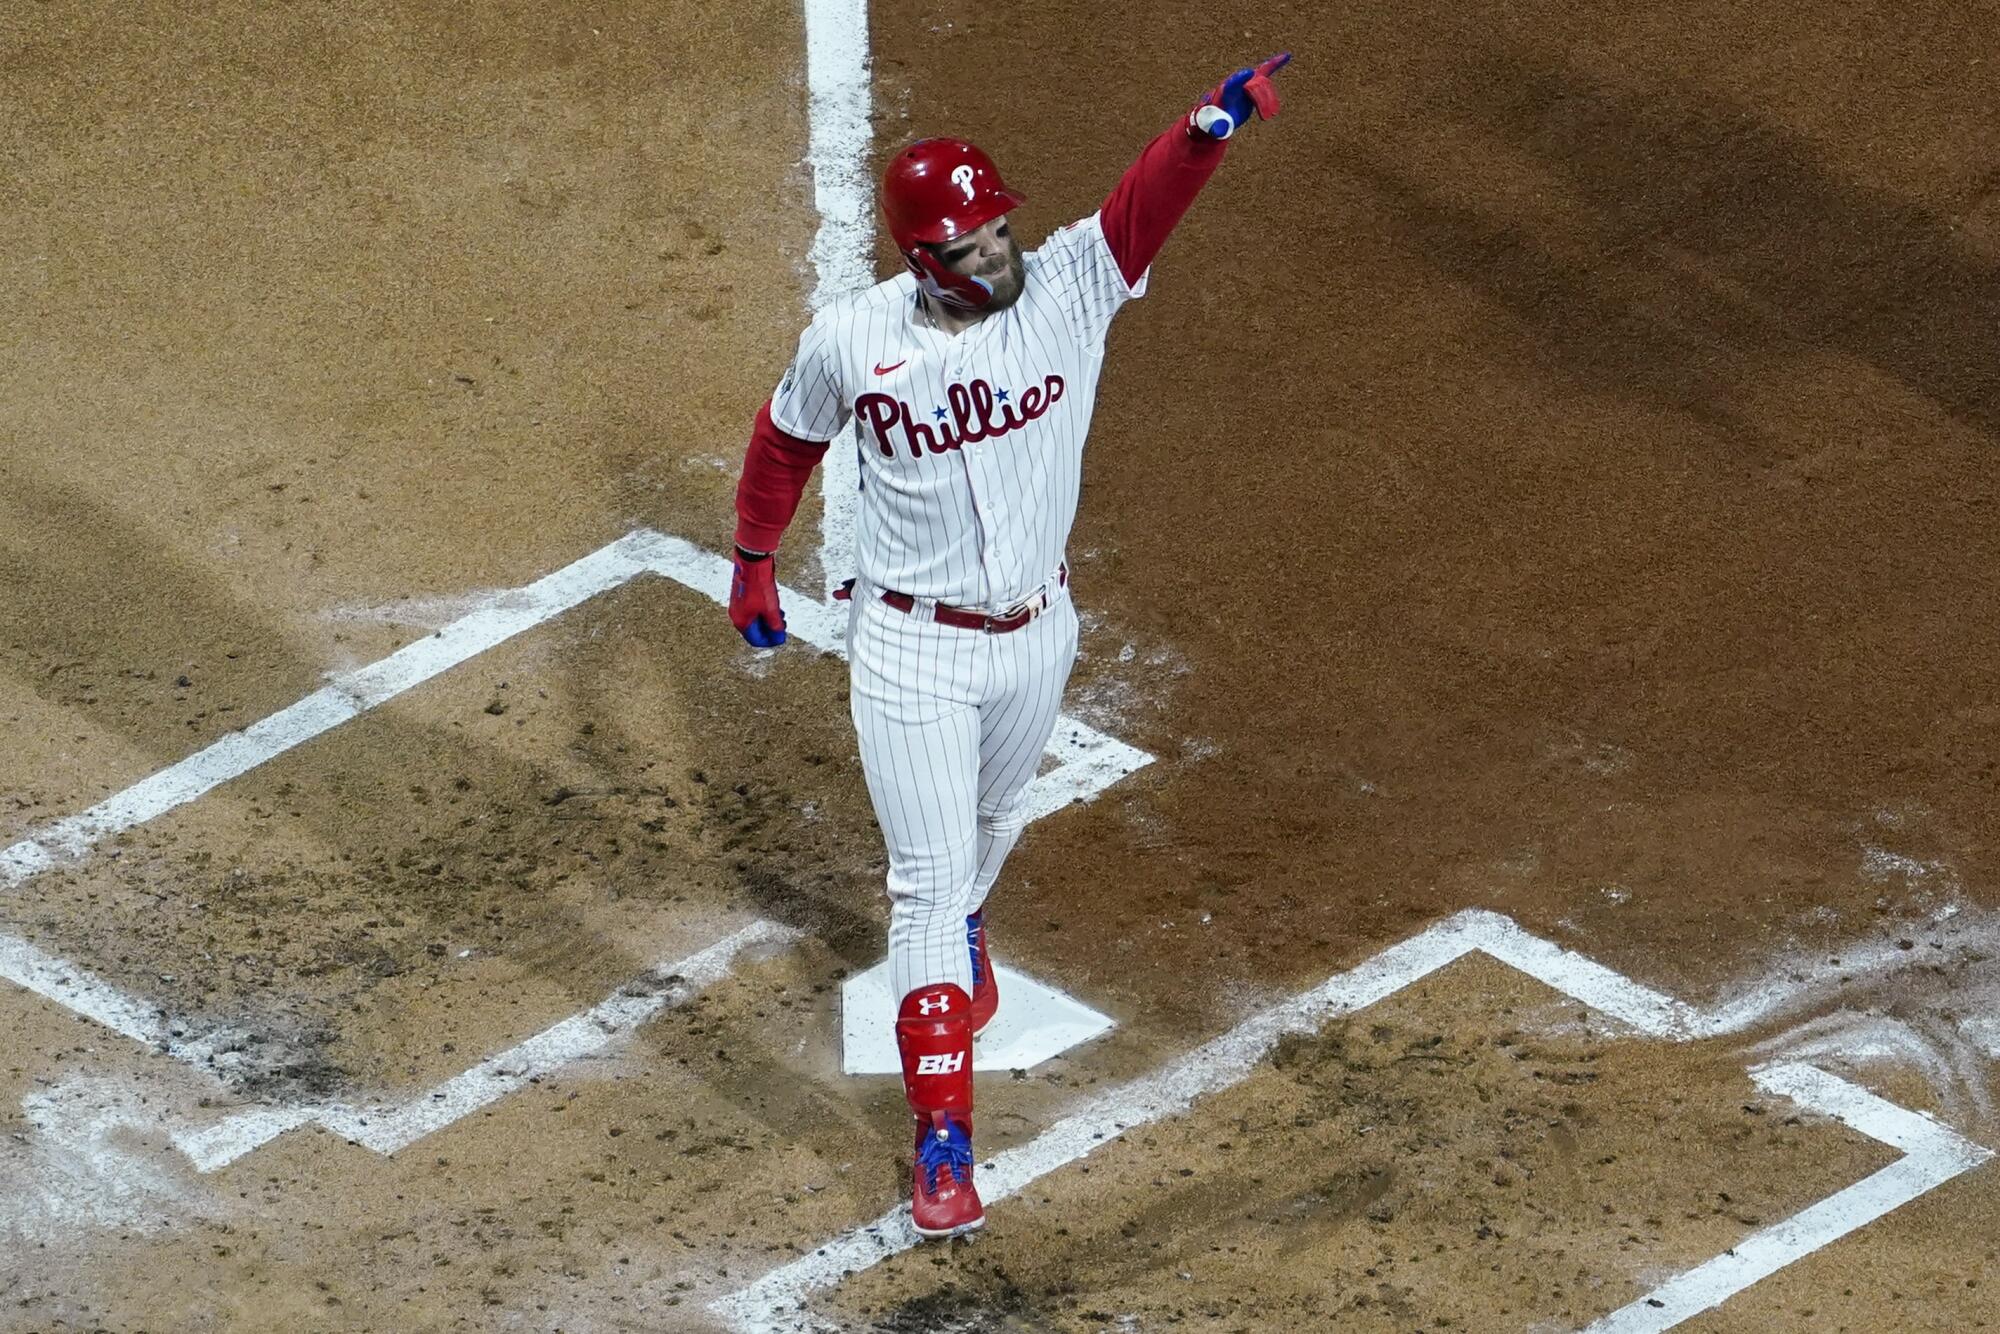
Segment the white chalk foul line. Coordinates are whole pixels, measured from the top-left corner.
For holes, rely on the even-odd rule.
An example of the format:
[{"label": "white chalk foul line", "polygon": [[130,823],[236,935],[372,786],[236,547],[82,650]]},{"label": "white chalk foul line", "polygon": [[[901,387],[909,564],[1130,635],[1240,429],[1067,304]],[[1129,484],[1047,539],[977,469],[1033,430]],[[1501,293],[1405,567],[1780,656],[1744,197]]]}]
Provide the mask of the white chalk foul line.
[{"label": "white chalk foul line", "polygon": [[398,1102],[358,1106],[336,1103],[263,1109],[235,1115],[213,1126],[175,1134],[174,1141],[202,1173],[217,1170],[288,1130],[310,1123],[320,1124],[349,1140],[386,1156],[446,1127],[537,1079],[601,1052],[662,1011],[681,1004],[727,975],[740,952],[753,946],[784,944],[796,938],[796,930],[759,920],[683,960],[659,964],[593,1008],[563,1020],[432,1089]]},{"label": "white chalk foul line", "polygon": [[[840,295],[865,289],[873,283],[872,187],[863,173],[872,138],[867,0],[804,0],[809,107],[808,152],[820,222],[810,254],[817,278],[809,303],[815,311]],[[823,507],[819,558],[828,596],[852,561],[860,475],[858,458],[850,448],[830,449],[820,470]]]},{"label": "white chalk foul line", "polygon": [[[1067,1116],[1025,1145],[998,1155],[980,1167],[981,1195],[989,1204],[1005,1200],[1043,1176],[1082,1158],[1131,1129],[1184,1112],[1200,1097],[1245,1079],[1285,1033],[1313,1031],[1335,1017],[1365,1008],[1472,952],[1482,952],[1649,1036],[1689,1041],[1708,1026],[1700,1012],[1580,955],[1530,934],[1499,913],[1464,911],[1206,1043],[1168,1069],[1117,1088]],[[1677,1277],[1590,1328],[1592,1334],[1627,1334],[1665,1330],[1728,1299],[1753,1283],[1990,1158],[1991,1153],[1938,1124],[1811,1066],[1789,1063],[1752,1072],[1760,1086],[1900,1149],[1906,1158],[1744,1242],[1735,1251]],[[831,1328],[805,1308],[812,1295],[921,1242],[901,1204],[867,1225],[859,1226],[709,1305],[710,1312],[745,1334],[797,1334]]]}]

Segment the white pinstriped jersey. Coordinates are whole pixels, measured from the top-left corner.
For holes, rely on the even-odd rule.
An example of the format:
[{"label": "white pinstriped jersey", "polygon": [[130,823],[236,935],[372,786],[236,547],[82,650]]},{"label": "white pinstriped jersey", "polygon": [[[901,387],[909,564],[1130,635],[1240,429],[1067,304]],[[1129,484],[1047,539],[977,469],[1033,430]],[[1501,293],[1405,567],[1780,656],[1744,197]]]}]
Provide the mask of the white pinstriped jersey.
[{"label": "white pinstriped jersey", "polygon": [[771,401],[772,420],[781,431],[808,441],[829,441],[850,428],[861,460],[862,481],[855,554],[862,583],[963,607],[1001,609],[1039,589],[1061,561],[1078,503],[1082,452],[1094,408],[1106,332],[1124,301],[1143,295],[1147,274],[1128,287],[1095,214],[1051,235],[1026,256],[1024,290],[1014,305],[952,336],[930,326],[918,310],[915,279],[907,273],[824,307],[801,337],[796,357]]}]

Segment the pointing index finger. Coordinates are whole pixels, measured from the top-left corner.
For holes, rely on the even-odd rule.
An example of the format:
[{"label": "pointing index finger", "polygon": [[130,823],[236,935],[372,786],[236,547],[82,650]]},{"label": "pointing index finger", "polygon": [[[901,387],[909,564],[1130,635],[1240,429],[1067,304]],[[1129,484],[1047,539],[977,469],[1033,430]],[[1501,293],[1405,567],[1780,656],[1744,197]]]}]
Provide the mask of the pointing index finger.
[{"label": "pointing index finger", "polygon": [[1267,77],[1281,69],[1293,58],[1289,51],[1279,53],[1265,60],[1256,67],[1256,74]]}]

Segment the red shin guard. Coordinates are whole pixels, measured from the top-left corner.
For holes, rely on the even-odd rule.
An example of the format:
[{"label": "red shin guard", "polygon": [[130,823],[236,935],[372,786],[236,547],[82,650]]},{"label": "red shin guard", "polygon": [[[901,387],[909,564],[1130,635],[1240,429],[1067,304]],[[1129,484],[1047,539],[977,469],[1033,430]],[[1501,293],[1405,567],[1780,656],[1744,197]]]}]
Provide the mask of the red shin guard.
[{"label": "red shin guard", "polygon": [[945,1236],[969,1230],[983,1223],[983,1210],[973,1181],[972,1128],[972,1033],[970,997],[957,985],[943,984],[913,990],[901,1002],[896,1028],[907,1099],[917,1121],[913,1183],[913,1221],[917,1231],[928,1236]]}]

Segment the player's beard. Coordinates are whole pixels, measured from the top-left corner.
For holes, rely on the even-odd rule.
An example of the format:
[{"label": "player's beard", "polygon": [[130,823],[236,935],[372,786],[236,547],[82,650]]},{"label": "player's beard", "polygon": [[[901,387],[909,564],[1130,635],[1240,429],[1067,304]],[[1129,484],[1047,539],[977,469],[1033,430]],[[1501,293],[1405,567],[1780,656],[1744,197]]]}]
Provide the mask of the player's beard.
[{"label": "player's beard", "polygon": [[984,274],[978,275],[992,284],[992,294],[982,310],[987,314],[1003,311],[1015,303],[1023,293],[1025,285],[1025,268],[1024,257],[1018,243],[1010,236],[1006,269],[1001,273],[990,277]]}]

